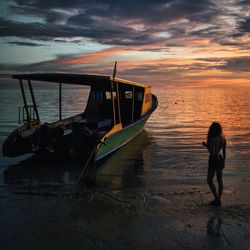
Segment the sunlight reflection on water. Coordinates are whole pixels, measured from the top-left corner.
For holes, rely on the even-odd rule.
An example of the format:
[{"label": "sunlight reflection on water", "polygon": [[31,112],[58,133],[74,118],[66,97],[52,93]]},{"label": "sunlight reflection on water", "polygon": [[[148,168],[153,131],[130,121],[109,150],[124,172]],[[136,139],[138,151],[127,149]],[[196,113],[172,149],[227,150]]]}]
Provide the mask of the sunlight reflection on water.
[{"label": "sunlight reflection on water", "polygon": [[[249,173],[250,167],[249,163],[250,153],[250,128],[249,119],[250,117],[249,92],[245,91],[225,89],[186,89],[182,90],[178,89],[163,90],[154,90],[159,100],[159,107],[148,123],[146,127],[155,140],[156,144],[153,151],[156,155],[152,157],[157,161],[157,166],[161,165],[161,167],[167,169],[168,176],[182,178],[194,176],[199,177],[206,174],[207,158],[207,152],[201,146],[201,142],[206,139],[206,135],[208,128],[212,121],[218,121],[222,124],[227,141],[227,166],[225,170],[225,175],[231,176],[244,175],[249,177]],[[168,170],[173,168],[173,172]]]}]

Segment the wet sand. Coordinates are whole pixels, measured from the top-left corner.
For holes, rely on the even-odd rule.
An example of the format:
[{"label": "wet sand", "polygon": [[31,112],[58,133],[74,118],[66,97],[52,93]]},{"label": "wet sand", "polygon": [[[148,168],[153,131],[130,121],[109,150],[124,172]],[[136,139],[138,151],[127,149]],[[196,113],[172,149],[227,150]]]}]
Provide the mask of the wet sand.
[{"label": "wet sand", "polygon": [[[159,190],[159,186],[155,189],[146,190],[142,188],[115,190],[106,189],[100,185],[94,189],[86,189],[84,193],[75,197],[68,195],[73,186],[69,186],[67,191],[58,187],[21,188],[17,185],[9,187],[5,185],[0,186],[0,235],[1,249],[249,249],[250,243],[250,211],[249,192],[250,188],[249,181],[227,183],[223,197],[223,204],[219,209],[206,205],[212,197],[206,185],[179,185],[175,184],[167,185]],[[105,176],[97,176],[97,181],[101,181]]]}]

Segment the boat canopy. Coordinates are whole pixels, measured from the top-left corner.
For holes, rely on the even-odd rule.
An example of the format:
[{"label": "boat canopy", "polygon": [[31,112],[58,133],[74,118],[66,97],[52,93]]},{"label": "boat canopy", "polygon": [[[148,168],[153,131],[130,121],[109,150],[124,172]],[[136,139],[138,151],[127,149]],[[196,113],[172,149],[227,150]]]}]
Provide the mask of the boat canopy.
[{"label": "boat canopy", "polygon": [[[11,77],[19,80],[23,99],[24,105],[19,113],[19,121],[21,120],[21,116],[23,116],[23,121],[29,124],[29,127],[33,127],[33,122],[36,126],[40,126],[40,119],[32,86],[31,81],[39,81],[59,84],[59,121],[62,121],[62,84],[72,84],[77,85],[90,86],[91,88],[87,104],[84,113],[86,116],[94,118],[111,118],[114,125],[119,124],[126,126],[133,123],[150,110],[152,106],[151,86],[117,78],[110,76],[83,74],[51,73],[37,73],[33,74],[16,74]],[[28,106],[28,100],[26,96],[23,80],[27,80],[32,102],[32,104]]]},{"label": "boat canopy", "polygon": [[66,84],[84,85],[93,87],[97,87],[102,86],[109,87],[111,82],[115,82],[117,83],[131,85],[146,88],[150,86],[118,78],[114,78],[110,76],[93,75],[85,74],[78,74],[56,73],[38,73],[36,74],[21,74],[13,75],[12,78],[22,80],[29,80],[37,81],[52,82]]}]

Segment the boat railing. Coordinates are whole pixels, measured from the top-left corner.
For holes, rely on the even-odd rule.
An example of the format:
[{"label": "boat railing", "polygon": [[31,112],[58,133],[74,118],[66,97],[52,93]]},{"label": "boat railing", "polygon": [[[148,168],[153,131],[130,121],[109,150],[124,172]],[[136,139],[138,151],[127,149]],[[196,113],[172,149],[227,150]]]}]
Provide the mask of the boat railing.
[{"label": "boat railing", "polygon": [[[23,123],[24,122],[31,122],[37,120],[35,109],[35,106],[33,105],[29,105],[25,106],[19,106],[18,109],[18,116],[19,124]],[[27,110],[29,115],[27,117],[27,112],[26,112]]]}]

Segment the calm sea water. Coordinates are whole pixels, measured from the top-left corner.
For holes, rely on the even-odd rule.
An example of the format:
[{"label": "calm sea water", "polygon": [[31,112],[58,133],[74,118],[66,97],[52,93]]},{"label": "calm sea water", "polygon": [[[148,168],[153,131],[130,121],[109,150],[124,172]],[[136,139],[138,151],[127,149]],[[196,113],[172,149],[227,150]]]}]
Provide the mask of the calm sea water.
[{"label": "calm sea water", "polygon": [[[225,180],[232,181],[250,178],[250,92],[243,89],[216,88],[190,89],[167,89],[152,88],[159,101],[159,106],[147,123],[143,132],[131,142],[107,159],[100,167],[97,177],[100,186],[113,189],[132,188],[140,187],[149,190],[156,190],[167,191],[167,184],[205,183],[208,153],[201,145],[202,140],[206,140],[207,130],[212,121],[218,121],[222,124],[227,142],[227,152],[226,167],[224,172]],[[13,158],[7,158],[0,157],[0,175],[1,185],[12,184],[34,183],[34,185],[59,183],[61,185],[74,183],[78,173],[71,164],[61,169],[57,166],[52,172],[53,166],[49,168],[53,175],[45,171],[37,171],[23,174],[19,174],[23,166],[16,166],[17,172],[10,178],[6,178],[9,169],[28,156]],[[22,106],[22,99],[18,85],[0,86],[0,146],[8,134],[18,126],[18,106]],[[56,84],[51,87],[34,84],[34,89],[42,121],[52,121],[58,118],[58,89]],[[88,89],[78,87],[66,86],[63,90],[63,116],[65,117],[82,111],[86,103]]]}]

